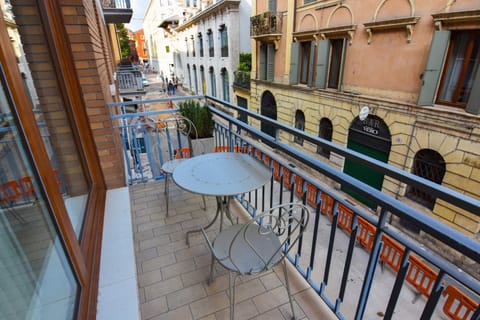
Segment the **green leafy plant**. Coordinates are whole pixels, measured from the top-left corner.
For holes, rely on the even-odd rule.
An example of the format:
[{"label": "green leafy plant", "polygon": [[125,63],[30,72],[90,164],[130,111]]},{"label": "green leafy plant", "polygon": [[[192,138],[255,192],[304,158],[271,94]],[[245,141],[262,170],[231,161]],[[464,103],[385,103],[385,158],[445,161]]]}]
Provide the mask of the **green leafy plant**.
[{"label": "green leafy plant", "polygon": [[197,135],[195,131],[190,128],[187,129],[190,134],[190,138],[194,139],[197,138],[205,138],[213,136],[214,124],[212,114],[206,105],[202,106],[199,102],[191,100],[179,103],[180,112],[182,116],[190,120],[195,127]]},{"label": "green leafy plant", "polygon": [[243,71],[250,72],[251,70],[251,54],[249,53],[240,53],[240,59],[238,69],[239,71]]}]

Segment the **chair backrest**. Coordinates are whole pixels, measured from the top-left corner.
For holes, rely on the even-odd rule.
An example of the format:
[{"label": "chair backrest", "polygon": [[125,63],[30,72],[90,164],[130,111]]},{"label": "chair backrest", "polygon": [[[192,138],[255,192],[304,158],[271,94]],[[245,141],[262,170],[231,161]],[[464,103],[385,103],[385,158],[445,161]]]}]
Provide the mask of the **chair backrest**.
[{"label": "chair backrest", "polygon": [[186,158],[193,157],[193,152],[191,144],[191,137],[197,137],[198,135],[195,126],[189,119],[182,116],[171,117],[160,121],[157,127],[166,137],[166,142],[170,160],[175,159]]},{"label": "chair backrest", "polygon": [[243,250],[250,250],[251,252],[244,255],[257,260],[249,273],[256,273],[270,269],[282,261],[290,251],[296,248],[308,224],[310,211],[305,205],[298,203],[287,203],[281,205],[275,206],[257,215],[244,224],[234,237],[229,248],[229,257],[233,265],[241,271],[240,264],[244,263],[238,260],[243,258],[235,251],[239,245],[244,247]]}]

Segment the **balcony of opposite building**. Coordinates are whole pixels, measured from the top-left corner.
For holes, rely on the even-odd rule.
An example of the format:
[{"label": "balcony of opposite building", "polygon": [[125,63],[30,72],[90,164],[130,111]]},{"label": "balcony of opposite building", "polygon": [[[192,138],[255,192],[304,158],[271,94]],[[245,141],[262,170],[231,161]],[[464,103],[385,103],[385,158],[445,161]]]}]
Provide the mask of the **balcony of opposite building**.
[{"label": "balcony of opposite building", "polygon": [[129,23],[133,15],[133,11],[130,4],[130,0],[101,0],[105,21],[108,24],[112,24]]}]

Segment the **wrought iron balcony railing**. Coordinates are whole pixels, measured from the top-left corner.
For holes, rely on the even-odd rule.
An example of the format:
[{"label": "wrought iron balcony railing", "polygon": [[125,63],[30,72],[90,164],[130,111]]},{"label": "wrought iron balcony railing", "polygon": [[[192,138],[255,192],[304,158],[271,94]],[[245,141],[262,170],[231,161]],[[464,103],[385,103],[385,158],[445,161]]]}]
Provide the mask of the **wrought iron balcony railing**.
[{"label": "wrought iron balcony railing", "polygon": [[[311,143],[380,172],[394,180],[428,192],[456,207],[476,215],[480,212],[480,201],[467,196],[351,150],[279,122],[210,96],[193,96],[112,104],[112,119],[122,138],[130,183],[164,178],[160,168],[171,150],[165,150],[166,135],[162,131],[162,123],[154,120],[159,114],[175,116],[176,109],[153,111],[126,115],[125,110],[128,105],[154,103],[190,99],[204,99],[207,104],[221,105],[223,110],[242,111],[248,115],[249,123],[263,123],[272,127],[276,133],[273,137],[213,106],[209,107],[216,119],[215,136],[215,152],[245,152],[258,159],[272,170],[272,181],[260,189],[238,196],[237,200],[252,214],[281,203],[300,201],[310,206],[314,216],[301,241],[295,245],[289,260],[339,319],[371,319],[380,316],[386,319],[396,318],[415,319],[480,319],[480,283],[478,270],[464,268],[444,253],[453,251],[474,266],[480,264],[480,242],[473,239],[385,193],[361,182],[286,142],[297,136],[304,140],[304,144]],[[399,218],[407,220],[421,231],[426,238],[433,239],[442,249],[435,252],[407,235],[389,222]],[[374,213],[347,199],[346,195],[324,183],[328,178],[338,185],[345,186],[377,204],[378,210]],[[138,121],[143,116],[146,121]],[[410,316],[404,315],[406,309]]]},{"label": "wrought iron balcony railing", "polygon": [[122,23],[129,23],[133,14],[133,10],[131,9],[130,0],[101,0],[103,10],[106,23],[111,23],[115,24]]},{"label": "wrought iron balcony railing", "polygon": [[244,71],[240,71],[238,70],[234,72],[234,81],[233,85],[247,90],[250,90],[250,72]]},{"label": "wrought iron balcony railing", "polygon": [[250,18],[251,22],[251,30],[250,35],[253,37],[282,34],[282,13],[275,13],[268,11],[257,15]]}]

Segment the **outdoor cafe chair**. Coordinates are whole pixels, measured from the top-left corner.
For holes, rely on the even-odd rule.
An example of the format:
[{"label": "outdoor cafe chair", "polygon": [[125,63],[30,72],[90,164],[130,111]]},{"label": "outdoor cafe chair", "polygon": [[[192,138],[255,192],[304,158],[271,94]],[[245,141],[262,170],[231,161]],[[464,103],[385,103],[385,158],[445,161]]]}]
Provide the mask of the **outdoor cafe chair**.
[{"label": "outdoor cafe chair", "polygon": [[[190,138],[192,131],[195,137],[197,133],[195,126],[189,119],[182,116],[178,116],[173,118],[169,118],[159,121],[158,128],[164,132],[166,136],[168,155],[169,153],[169,160],[163,163],[162,170],[165,175],[165,183],[164,192],[166,200],[166,214],[168,217],[169,211],[169,176],[171,176],[176,167],[184,160],[194,156]],[[203,205],[203,209],[206,210],[206,203],[205,196],[202,195]]]},{"label": "outdoor cafe chair", "polygon": [[212,254],[209,283],[212,281],[215,261],[227,269],[229,278],[230,320],[234,320],[235,290],[235,282],[237,277],[241,275],[253,275],[267,271],[282,263],[285,282],[292,314],[292,320],[295,316],[288,278],[285,258],[291,249],[295,247],[297,243],[301,238],[309,220],[309,210],[305,205],[297,203],[287,203],[273,207],[243,223],[235,224],[220,232],[212,243],[209,239],[206,230],[201,229]]}]

